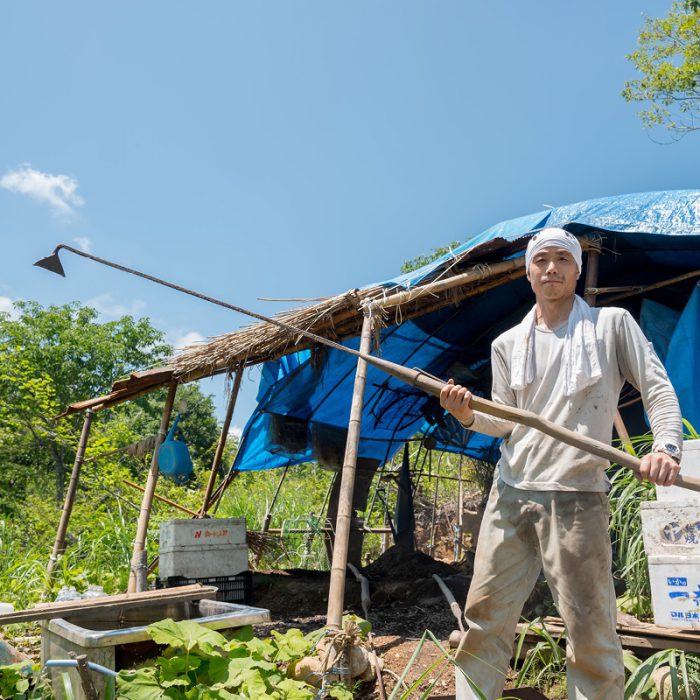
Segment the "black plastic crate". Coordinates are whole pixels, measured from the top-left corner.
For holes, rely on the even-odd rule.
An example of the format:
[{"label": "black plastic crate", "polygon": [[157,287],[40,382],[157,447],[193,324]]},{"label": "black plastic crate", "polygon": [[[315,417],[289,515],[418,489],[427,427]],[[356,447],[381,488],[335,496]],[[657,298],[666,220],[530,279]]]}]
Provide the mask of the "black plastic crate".
[{"label": "black plastic crate", "polygon": [[215,599],[225,602],[250,604],[252,588],[252,575],[250,571],[246,571],[233,576],[206,577],[190,578],[179,576],[173,576],[162,579],[156,579],[156,588],[160,588],[184,586],[199,583],[203,585],[216,586],[218,590]]}]

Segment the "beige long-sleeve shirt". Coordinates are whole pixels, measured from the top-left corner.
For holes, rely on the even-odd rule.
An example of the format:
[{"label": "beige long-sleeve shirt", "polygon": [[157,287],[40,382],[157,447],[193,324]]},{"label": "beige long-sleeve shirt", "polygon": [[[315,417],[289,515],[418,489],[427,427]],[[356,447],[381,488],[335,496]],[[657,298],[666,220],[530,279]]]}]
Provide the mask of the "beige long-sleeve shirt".
[{"label": "beige long-sleeve shirt", "polygon": [[[621,389],[626,379],[640,391],[656,443],[682,447],[682,423],[678,400],[663,365],[632,316],[624,309],[608,307],[592,309],[595,324],[602,378],[574,396],[565,397],[562,370],[562,353],[567,324],[554,331],[535,328],[535,379],[521,391],[510,388],[510,370],[513,348],[523,330],[517,326],[500,335],[492,344],[493,401],[528,410],[567,428],[609,444],[612,438],[612,427]],[[610,465],[607,460],[586,453],[531,428],[475,412],[473,422],[467,428],[503,439],[498,467],[500,478],[507,484],[524,490],[607,491],[609,484],[604,471]]]}]

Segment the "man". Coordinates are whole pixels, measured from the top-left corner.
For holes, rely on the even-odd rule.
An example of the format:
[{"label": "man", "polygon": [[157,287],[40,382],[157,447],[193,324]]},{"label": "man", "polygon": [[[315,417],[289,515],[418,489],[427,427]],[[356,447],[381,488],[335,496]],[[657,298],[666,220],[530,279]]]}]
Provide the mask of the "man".
[{"label": "man", "polygon": [[[470,391],[450,381],[441,394],[441,405],[471,430],[502,438],[501,454],[480,532],[472,582],[464,611],[469,628],[457,653],[457,700],[476,698],[472,683],[491,700],[500,697],[512,653],[515,627],[524,605],[542,569],[567,630],[567,680],[570,700],[623,700],[624,671],[621,646],[616,633],[616,604],[611,571],[611,549],[608,533],[607,462],[532,429],[472,411]],[[682,425],[678,400],[661,363],[629,312],[619,308],[590,308],[574,291],[581,272],[582,251],[577,238],[562,229],[545,229],[530,240],[525,257],[527,275],[537,302],[521,323],[498,337],[492,345],[493,401],[529,410],[570,429],[609,443],[621,387],[626,379],[640,391],[655,439],[651,454],[642,459],[641,476],[658,485],[671,485],[678,474],[682,443]]]}]

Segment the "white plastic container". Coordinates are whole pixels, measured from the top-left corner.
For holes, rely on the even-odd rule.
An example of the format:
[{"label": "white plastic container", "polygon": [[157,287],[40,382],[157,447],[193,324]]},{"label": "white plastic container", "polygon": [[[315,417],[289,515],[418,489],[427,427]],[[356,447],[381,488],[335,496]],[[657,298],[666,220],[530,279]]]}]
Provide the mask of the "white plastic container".
[{"label": "white plastic container", "polygon": [[656,502],[643,502],[640,507],[644,545],[647,556],[685,556],[700,555],[700,502]]},{"label": "white plastic container", "polygon": [[[641,514],[644,545],[648,558],[654,620],[656,624],[670,627],[700,630],[700,503],[695,492],[677,487],[657,487],[657,501],[641,503]],[[682,472],[690,476],[700,476],[700,440],[685,442],[682,464]]]},{"label": "white plastic container", "polygon": [[[697,478],[700,478],[700,440],[688,440],[683,442],[683,453],[681,461],[681,474]],[[694,501],[698,501],[698,496],[697,492],[675,486],[666,487],[656,486],[657,502],[671,502]]]},{"label": "white plastic container", "polygon": [[651,555],[649,559],[649,566],[654,620],[657,625],[678,628],[700,630],[700,555],[692,556],[673,556]]},{"label": "white plastic container", "polygon": [[248,550],[246,538],[246,518],[230,518],[228,519],[177,519],[162,523],[160,531],[159,575],[161,580],[171,577],[200,578],[232,576],[248,570]]}]

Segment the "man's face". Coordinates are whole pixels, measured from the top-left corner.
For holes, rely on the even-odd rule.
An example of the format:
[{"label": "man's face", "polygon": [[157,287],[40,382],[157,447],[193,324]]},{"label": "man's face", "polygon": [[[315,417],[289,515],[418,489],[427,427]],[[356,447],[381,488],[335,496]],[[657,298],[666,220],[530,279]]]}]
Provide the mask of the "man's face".
[{"label": "man's face", "polygon": [[569,298],[575,294],[576,283],[580,274],[573,256],[566,249],[555,247],[548,247],[538,251],[533,258],[527,271],[527,277],[538,300],[557,301]]}]

